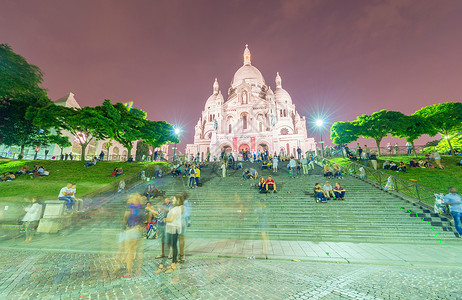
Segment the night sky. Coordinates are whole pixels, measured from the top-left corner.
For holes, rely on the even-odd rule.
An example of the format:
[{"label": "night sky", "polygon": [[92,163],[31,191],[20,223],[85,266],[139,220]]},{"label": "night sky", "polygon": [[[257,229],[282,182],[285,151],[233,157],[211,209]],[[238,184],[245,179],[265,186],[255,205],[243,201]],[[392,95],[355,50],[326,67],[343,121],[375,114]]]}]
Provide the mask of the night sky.
[{"label": "night sky", "polygon": [[[242,54],[247,43],[252,54],[252,64],[261,71],[267,83],[274,89],[274,79],[277,71],[281,74],[283,86],[291,95],[298,112],[310,119],[323,114],[329,122],[354,120],[358,114],[369,114],[380,109],[397,110],[410,114],[424,106],[447,101],[460,101],[462,93],[462,1],[405,0],[393,1],[306,1],[302,0],[260,1],[185,1],[111,1],[0,1],[0,43],[6,43],[31,63],[40,67],[45,74],[43,87],[47,88],[51,99],[56,100],[71,91],[82,106],[99,105],[105,98],[117,102],[133,101],[136,107],[143,109],[151,120],[165,120],[182,128],[182,149],[186,142],[192,142],[193,130],[207,99],[211,95],[214,78],[218,77],[220,88],[225,96],[235,71],[242,65]],[[319,133],[312,129],[308,135],[319,138]]]}]

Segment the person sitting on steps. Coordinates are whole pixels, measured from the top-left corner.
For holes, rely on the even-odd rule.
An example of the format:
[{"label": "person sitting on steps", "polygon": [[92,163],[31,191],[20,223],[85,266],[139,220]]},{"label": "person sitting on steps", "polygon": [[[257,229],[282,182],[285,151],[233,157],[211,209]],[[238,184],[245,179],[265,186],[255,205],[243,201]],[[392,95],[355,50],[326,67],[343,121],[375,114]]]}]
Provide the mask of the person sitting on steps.
[{"label": "person sitting on steps", "polygon": [[325,193],[322,189],[319,183],[316,183],[314,188],[314,192],[316,200],[316,202],[320,202],[323,203],[327,202],[327,197]]},{"label": "person sitting on steps", "polygon": [[260,181],[258,183],[259,192],[262,193],[266,193],[266,182],[264,178],[265,177],[261,177]]},{"label": "person sitting on steps", "polygon": [[405,173],[406,171],[406,166],[404,162],[400,162],[399,166],[397,170],[398,172],[402,172]]},{"label": "person sitting on steps", "polygon": [[269,175],[267,180],[266,181],[265,186],[266,184],[266,189],[267,193],[269,190],[269,192],[273,191],[275,193],[277,192],[276,185],[275,181],[273,180],[271,175]]},{"label": "person sitting on steps", "polygon": [[329,179],[333,177],[332,171],[329,165],[327,164],[325,164],[324,167],[324,177],[328,177]]},{"label": "person sitting on steps", "polygon": [[336,182],[334,189],[334,193],[337,199],[344,200],[346,190],[344,189],[346,188],[341,187],[339,182]]},{"label": "person sitting on steps", "polygon": [[334,177],[337,178],[342,179],[343,177],[342,173],[338,164],[335,164],[334,169]]},{"label": "person sitting on steps", "polygon": [[396,164],[395,165],[394,161],[391,161],[390,164],[390,170],[393,171],[397,171],[397,167],[398,168]]},{"label": "person sitting on steps", "polygon": [[388,160],[386,160],[383,164],[383,169],[388,170],[390,169],[390,164]]},{"label": "person sitting on steps", "polygon": [[326,181],[325,185],[323,186],[323,190],[326,194],[329,199],[334,198],[335,198],[334,191],[333,192],[333,187],[331,186],[329,181]]}]

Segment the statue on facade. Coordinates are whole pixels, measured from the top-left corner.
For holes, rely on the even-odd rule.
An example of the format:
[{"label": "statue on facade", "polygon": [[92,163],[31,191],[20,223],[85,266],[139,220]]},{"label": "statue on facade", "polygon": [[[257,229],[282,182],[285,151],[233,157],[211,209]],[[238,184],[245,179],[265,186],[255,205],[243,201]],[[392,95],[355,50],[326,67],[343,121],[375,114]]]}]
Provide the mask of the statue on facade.
[{"label": "statue on facade", "polygon": [[214,130],[216,130],[218,129],[218,123],[216,119],[212,120],[214,121],[214,128],[213,126]]}]

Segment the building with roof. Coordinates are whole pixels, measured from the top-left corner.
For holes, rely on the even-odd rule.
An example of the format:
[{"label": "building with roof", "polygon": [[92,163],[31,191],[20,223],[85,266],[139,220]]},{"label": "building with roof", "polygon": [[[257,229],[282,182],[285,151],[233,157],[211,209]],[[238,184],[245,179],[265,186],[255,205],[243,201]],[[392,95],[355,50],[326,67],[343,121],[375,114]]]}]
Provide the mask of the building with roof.
[{"label": "building with roof", "polygon": [[242,150],[254,152],[267,150],[271,153],[281,153],[295,155],[299,146],[303,152],[310,151],[315,151],[315,143],[314,138],[308,138],[305,117],[300,116],[293,103],[290,95],[282,86],[282,77],[276,72],[275,83],[276,87],[274,91],[267,85],[261,72],[251,64],[251,54],[247,44],[243,56],[243,66],[236,71],[229,87],[226,100],[220,90],[218,80],[213,83],[213,93],[207,100],[203,111],[195,127],[194,143],[186,145],[186,153],[195,155],[199,153],[202,159],[210,152],[212,157],[218,156],[223,152],[230,152],[238,155]]}]

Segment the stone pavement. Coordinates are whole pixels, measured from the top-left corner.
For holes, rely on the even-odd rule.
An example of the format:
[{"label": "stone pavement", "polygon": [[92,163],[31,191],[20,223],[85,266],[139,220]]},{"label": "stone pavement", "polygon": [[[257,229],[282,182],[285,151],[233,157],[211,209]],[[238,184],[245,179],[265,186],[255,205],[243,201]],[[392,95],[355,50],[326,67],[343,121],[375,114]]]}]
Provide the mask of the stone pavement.
[{"label": "stone pavement", "polygon": [[392,266],[342,263],[299,262],[274,260],[192,257],[188,257],[186,263],[178,270],[170,274],[154,274],[158,263],[152,255],[146,255],[139,275],[128,279],[119,277],[109,278],[108,274],[115,264],[114,255],[71,253],[24,250],[12,251],[0,250],[0,299],[462,299],[461,268]]}]

